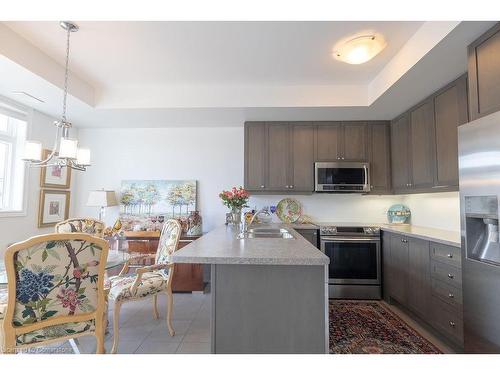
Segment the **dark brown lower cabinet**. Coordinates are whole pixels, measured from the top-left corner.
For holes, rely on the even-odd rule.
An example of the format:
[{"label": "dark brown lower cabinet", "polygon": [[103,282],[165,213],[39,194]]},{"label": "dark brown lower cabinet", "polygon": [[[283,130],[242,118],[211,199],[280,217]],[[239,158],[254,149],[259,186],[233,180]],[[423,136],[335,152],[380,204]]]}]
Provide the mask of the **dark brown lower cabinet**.
[{"label": "dark brown lower cabinet", "polygon": [[[421,320],[425,322],[450,343],[460,350],[463,346],[463,321],[461,271],[460,260],[455,256],[460,253],[460,249],[455,247],[436,243],[421,239],[382,231],[382,263],[384,300],[389,303],[397,302],[402,307],[410,311]],[[442,254],[447,254],[444,263]]]},{"label": "dark brown lower cabinet", "polygon": [[408,259],[409,263],[408,268],[408,307],[414,312],[422,318],[427,319],[429,316],[431,289],[430,268],[429,241],[427,241],[415,238],[409,238],[408,241]]},{"label": "dark brown lower cabinet", "polygon": [[390,260],[391,267],[389,276],[390,280],[390,287],[389,292],[390,298],[394,299],[401,304],[407,305],[408,301],[408,284],[409,276],[408,267],[409,263],[408,256],[409,255],[408,240],[402,236],[393,234],[391,237]]},{"label": "dark brown lower cabinet", "polygon": [[391,286],[392,267],[391,262],[391,240],[392,234],[383,230],[382,235],[382,276],[383,298],[388,303],[390,302]]},{"label": "dark brown lower cabinet", "polygon": [[294,229],[308,241],[316,247],[319,248],[318,239],[318,230],[316,229]]}]

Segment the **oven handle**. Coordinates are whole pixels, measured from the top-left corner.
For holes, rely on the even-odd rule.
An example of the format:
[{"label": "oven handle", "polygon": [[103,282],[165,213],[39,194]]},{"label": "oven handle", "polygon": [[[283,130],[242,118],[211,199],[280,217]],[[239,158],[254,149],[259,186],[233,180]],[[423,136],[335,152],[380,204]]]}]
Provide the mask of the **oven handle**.
[{"label": "oven handle", "polygon": [[366,242],[380,242],[379,238],[359,237],[354,238],[352,237],[323,237],[322,239],[321,237],[321,242],[357,242],[361,241]]}]

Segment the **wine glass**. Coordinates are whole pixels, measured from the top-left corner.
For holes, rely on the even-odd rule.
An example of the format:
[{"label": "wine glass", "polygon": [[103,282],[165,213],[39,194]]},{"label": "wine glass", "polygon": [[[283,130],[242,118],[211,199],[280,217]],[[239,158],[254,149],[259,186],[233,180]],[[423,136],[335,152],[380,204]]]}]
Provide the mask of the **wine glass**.
[{"label": "wine glass", "polygon": [[156,224],[157,220],[157,216],[153,216],[151,217],[151,221],[153,224],[153,231],[156,231],[157,229]]}]

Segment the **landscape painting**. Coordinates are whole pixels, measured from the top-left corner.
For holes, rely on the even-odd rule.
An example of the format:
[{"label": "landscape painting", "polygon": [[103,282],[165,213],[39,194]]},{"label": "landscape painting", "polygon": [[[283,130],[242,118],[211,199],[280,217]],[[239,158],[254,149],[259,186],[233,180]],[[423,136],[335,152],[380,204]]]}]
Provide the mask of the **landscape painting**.
[{"label": "landscape painting", "polygon": [[184,222],[191,211],[195,211],[197,194],[196,189],[196,180],[123,180],[121,184],[120,211],[120,217],[124,230],[161,230],[162,223],[169,218],[177,218]]}]

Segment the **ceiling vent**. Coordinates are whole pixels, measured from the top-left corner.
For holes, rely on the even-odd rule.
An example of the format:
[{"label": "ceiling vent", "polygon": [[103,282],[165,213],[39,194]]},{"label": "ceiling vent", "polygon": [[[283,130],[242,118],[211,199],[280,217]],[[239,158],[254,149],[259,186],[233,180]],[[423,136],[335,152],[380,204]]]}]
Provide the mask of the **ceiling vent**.
[{"label": "ceiling vent", "polygon": [[28,93],[24,91],[14,91],[11,93],[18,95],[23,95],[29,98],[37,101],[41,103],[45,103],[45,101]]}]

